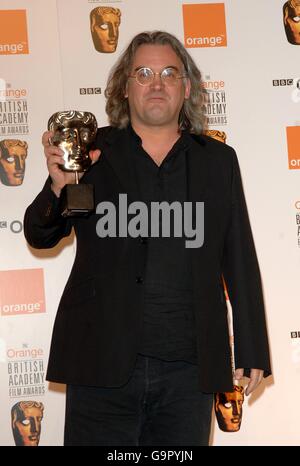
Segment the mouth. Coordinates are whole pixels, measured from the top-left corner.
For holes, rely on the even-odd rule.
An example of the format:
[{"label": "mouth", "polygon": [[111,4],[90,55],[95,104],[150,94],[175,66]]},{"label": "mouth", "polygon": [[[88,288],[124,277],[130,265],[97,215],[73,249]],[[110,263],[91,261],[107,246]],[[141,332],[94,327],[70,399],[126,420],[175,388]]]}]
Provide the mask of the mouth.
[{"label": "mouth", "polygon": [[232,418],[231,421],[233,424],[238,424],[239,422],[239,418]]},{"label": "mouth", "polygon": [[110,45],[116,45],[117,42],[114,40],[109,40],[106,42]]},{"label": "mouth", "polygon": [[167,100],[163,97],[161,96],[152,96],[153,97],[149,97],[147,100],[151,102],[163,102]]},{"label": "mouth", "polygon": [[24,174],[22,173],[16,173],[15,172],[14,177],[18,179],[23,179],[24,178]]}]

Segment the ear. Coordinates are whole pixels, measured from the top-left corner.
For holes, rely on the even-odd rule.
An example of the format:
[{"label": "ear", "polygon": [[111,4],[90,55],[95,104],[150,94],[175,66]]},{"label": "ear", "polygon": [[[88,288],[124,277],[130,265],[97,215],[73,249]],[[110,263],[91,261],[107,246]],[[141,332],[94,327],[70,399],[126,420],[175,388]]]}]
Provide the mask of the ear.
[{"label": "ear", "polygon": [[128,81],[127,81],[125,89],[124,96],[127,100],[128,97]]},{"label": "ear", "polygon": [[189,98],[191,89],[191,82],[189,78],[184,78],[185,82],[185,91],[184,98],[187,99]]}]

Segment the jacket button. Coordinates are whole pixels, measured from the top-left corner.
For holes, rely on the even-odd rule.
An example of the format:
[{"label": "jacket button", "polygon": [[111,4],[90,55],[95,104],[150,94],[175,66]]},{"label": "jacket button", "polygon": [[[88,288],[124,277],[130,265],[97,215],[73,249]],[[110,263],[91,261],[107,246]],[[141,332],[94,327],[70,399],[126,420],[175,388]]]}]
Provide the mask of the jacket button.
[{"label": "jacket button", "polygon": [[143,279],[140,275],[139,277],[136,277],[136,283],[140,284],[143,283]]},{"label": "jacket button", "polygon": [[140,243],[144,245],[147,244],[147,239],[145,238],[140,238]]}]

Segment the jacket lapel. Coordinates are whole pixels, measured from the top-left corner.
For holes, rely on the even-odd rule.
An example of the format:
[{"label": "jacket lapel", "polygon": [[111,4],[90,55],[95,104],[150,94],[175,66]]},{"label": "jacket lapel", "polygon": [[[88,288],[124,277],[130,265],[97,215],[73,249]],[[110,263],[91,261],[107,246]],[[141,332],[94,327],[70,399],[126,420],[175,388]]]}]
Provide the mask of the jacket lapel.
[{"label": "jacket lapel", "polygon": [[206,141],[200,136],[191,136],[191,143],[188,150],[187,157],[187,185],[188,201],[204,201],[209,195],[210,164],[209,157],[209,153],[206,148]]},{"label": "jacket lapel", "polygon": [[138,187],[135,170],[134,157],[135,146],[134,142],[126,130],[112,130],[106,138],[103,147],[103,155],[113,170],[117,178],[121,187],[120,192],[128,194],[128,199],[131,202],[139,199]]}]

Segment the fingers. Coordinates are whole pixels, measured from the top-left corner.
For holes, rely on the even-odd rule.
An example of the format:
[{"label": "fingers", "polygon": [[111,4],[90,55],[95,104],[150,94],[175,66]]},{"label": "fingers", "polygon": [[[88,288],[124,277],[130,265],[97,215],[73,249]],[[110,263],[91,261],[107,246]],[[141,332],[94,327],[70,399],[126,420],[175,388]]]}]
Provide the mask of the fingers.
[{"label": "fingers", "polygon": [[50,146],[50,142],[49,139],[54,136],[54,133],[50,131],[47,131],[43,133],[42,138],[42,143],[44,146],[45,147]]},{"label": "fingers", "polygon": [[64,165],[64,161],[63,157],[60,154],[56,155],[52,154],[48,156],[47,157],[47,163],[48,167],[52,166],[53,165]]},{"label": "fingers", "polygon": [[258,386],[261,382],[263,378],[263,370],[257,369],[251,369],[250,376],[250,380],[245,393],[247,396],[251,394]]},{"label": "fingers", "polygon": [[100,157],[101,151],[98,149],[94,150],[91,150],[89,153],[89,155],[92,161],[92,164],[98,161],[99,157]]},{"label": "fingers", "polygon": [[63,151],[58,147],[50,143],[50,138],[53,137],[54,133],[50,131],[47,131],[43,133],[42,138],[42,143],[44,147],[44,152],[47,159],[47,163],[51,163],[51,164],[55,163],[62,164],[63,162],[62,156],[64,155]]},{"label": "fingers", "polygon": [[236,368],[234,375],[234,379],[239,380],[241,380],[243,378],[244,374],[244,369],[242,368],[238,368],[237,370]]}]

